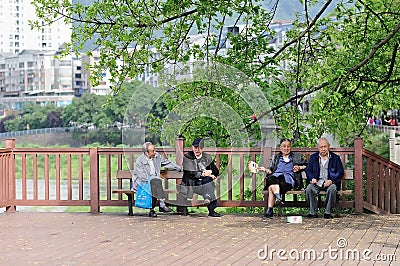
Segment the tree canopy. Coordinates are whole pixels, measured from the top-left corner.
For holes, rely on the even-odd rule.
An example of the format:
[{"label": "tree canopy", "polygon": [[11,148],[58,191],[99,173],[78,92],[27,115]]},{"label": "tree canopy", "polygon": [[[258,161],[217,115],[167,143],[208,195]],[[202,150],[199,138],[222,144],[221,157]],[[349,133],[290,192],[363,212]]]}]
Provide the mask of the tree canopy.
[{"label": "tree canopy", "polygon": [[[212,85],[206,80],[166,87],[164,95],[168,110],[202,97],[213,97],[232,107],[232,112],[240,117],[246,131],[257,132],[257,121],[272,114],[277,125],[281,127],[280,135],[297,139],[298,145],[309,145],[324,133],[334,133],[343,144],[352,143],[352,139],[365,133],[365,114],[377,115],[382,110],[398,108],[398,101],[400,74],[398,53],[400,21],[400,2],[388,0],[358,0],[332,1],[302,0],[303,10],[299,10],[292,29],[286,32],[286,42],[275,50],[269,45],[272,38],[279,37],[279,32],[271,29],[277,7],[284,1],[271,1],[272,5],[267,7],[263,1],[238,0],[234,1],[189,0],[138,1],[98,0],[89,5],[67,1],[33,0],[39,20],[31,23],[40,29],[42,19],[46,24],[61,19],[73,25],[72,41],[66,48],[65,53],[78,52],[91,43],[101,48],[100,60],[91,66],[94,85],[105,68],[109,70],[115,84],[113,90],[115,94],[120,93],[120,83],[128,77],[135,78],[150,66],[154,73],[165,73],[165,69],[173,64],[178,67],[188,62],[202,61],[210,68],[223,65],[233,67],[248,77],[264,93],[267,109],[255,114],[258,119],[248,119],[253,113],[240,90],[229,91],[229,86],[222,84]],[[210,130],[220,134],[211,138],[225,137],[224,126],[213,117],[202,117],[186,121],[187,125],[194,123],[186,133],[190,135],[207,135]],[[225,31],[227,26],[244,25],[237,34]],[[314,16],[309,13],[311,6],[318,7]],[[303,113],[300,107],[306,104],[310,108]],[[196,41],[199,34],[203,41]],[[248,86],[237,83],[237,87]],[[335,11],[328,14],[327,9]],[[213,71],[209,71],[208,76],[212,75]]]},{"label": "tree canopy", "polygon": [[23,106],[18,116],[16,117],[13,115],[6,117],[0,121],[0,132],[7,132],[24,130],[29,129],[36,129],[56,127],[61,127],[62,123],[60,116],[61,110],[62,109],[52,104],[48,104],[43,106],[35,103],[30,103]]},{"label": "tree canopy", "polygon": [[[91,94],[85,94],[79,98],[74,98],[71,104],[66,106],[62,111],[61,115],[64,126],[71,126],[71,122],[75,125],[86,125],[91,123],[98,128],[105,128],[112,127],[116,123],[122,123],[131,97],[135,93],[139,94],[144,92],[138,90],[138,88],[142,88],[141,82],[135,81],[130,83],[124,83],[120,88],[119,93],[109,98],[106,96]],[[142,121],[137,121],[137,123],[144,123],[146,117],[141,117]],[[138,106],[146,106],[147,102],[141,102]]]}]

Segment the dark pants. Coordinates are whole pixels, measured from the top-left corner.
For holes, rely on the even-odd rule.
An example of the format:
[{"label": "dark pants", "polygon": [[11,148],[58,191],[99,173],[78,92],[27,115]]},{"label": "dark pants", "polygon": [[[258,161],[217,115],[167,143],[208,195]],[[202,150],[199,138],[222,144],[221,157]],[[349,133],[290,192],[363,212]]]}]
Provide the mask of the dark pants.
[{"label": "dark pants", "polygon": [[316,185],[310,183],[306,188],[305,192],[306,194],[306,198],[307,202],[310,207],[310,214],[314,215],[318,213],[317,195],[318,195],[320,191],[326,191],[326,204],[325,213],[330,215],[332,206],[334,206],[336,199],[337,192],[337,188],[335,184],[333,184],[328,187],[324,187],[322,188]]},{"label": "dark pants", "polygon": [[155,208],[157,201],[157,199],[165,199],[166,197],[162,184],[162,180],[161,180],[157,178],[152,178],[154,179],[151,179],[150,183],[152,195],[152,208]]},{"label": "dark pants", "polygon": [[191,198],[193,197],[193,193],[195,193],[203,196],[204,199],[208,198],[210,200],[210,204],[207,207],[209,212],[212,213],[217,206],[218,208],[218,202],[214,193],[215,187],[215,185],[212,178],[208,176],[201,179],[190,179],[189,182],[185,182],[185,185],[190,186],[188,197]]},{"label": "dark pants", "polygon": [[279,185],[280,190],[280,194],[284,194],[288,191],[293,189],[292,185],[288,183],[285,182],[285,180],[284,175],[280,175],[277,177],[273,175],[269,175],[266,179],[266,184],[264,188],[264,191],[268,191],[269,186],[272,185]]}]

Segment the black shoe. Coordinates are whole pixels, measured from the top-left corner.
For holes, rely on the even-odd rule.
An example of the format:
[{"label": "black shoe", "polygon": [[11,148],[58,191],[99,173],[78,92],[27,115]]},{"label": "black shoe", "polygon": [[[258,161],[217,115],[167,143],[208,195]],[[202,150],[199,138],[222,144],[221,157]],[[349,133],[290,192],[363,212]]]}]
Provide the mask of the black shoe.
[{"label": "black shoe", "polygon": [[316,214],[309,214],[305,217],[307,218],[311,218],[309,219],[314,218],[318,218],[318,215]]},{"label": "black shoe", "polygon": [[324,216],[325,219],[333,219],[333,216],[330,214],[325,213]]},{"label": "black shoe", "polygon": [[152,208],[149,213],[149,217],[153,217],[153,218],[157,217],[157,214],[156,213]]},{"label": "black shoe", "polygon": [[185,206],[181,207],[183,208],[182,211],[182,215],[187,216],[189,215],[188,208]]},{"label": "black shoe", "polygon": [[262,220],[265,221],[269,219],[273,219],[273,213],[272,212],[270,213],[265,213],[263,216]]},{"label": "black shoe", "polygon": [[172,209],[165,205],[166,206],[161,207],[160,205],[159,210],[159,212],[162,212],[167,213],[172,211]]},{"label": "black shoe", "polygon": [[284,205],[284,201],[283,203],[282,199],[278,199],[280,198],[276,199],[275,204],[276,208],[278,206],[283,206]]},{"label": "black shoe", "polygon": [[208,216],[213,217],[221,217],[222,215],[214,211],[215,212],[210,212],[208,215]]}]

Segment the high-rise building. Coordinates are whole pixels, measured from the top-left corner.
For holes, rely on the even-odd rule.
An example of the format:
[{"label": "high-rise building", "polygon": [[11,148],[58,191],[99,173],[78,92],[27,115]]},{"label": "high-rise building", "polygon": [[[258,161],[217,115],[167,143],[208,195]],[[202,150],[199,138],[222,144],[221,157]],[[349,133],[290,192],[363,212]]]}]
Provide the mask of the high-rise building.
[{"label": "high-rise building", "polygon": [[59,58],[54,57],[59,51],[24,50],[18,54],[4,54],[0,53],[0,109],[18,110],[25,103],[30,102],[49,103],[51,102],[59,106],[69,104],[74,96],[73,78],[74,76],[74,59],[70,56]]},{"label": "high-rise building", "polygon": [[29,20],[36,20],[35,9],[30,0],[0,0],[0,53],[8,53],[10,52],[16,54],[26,49],[33,50],[57,50],[64,42],[70,42],[71,34],[71,25],[66,25],[64,20],[59,20],[51,25],[47,26],[43,24],[43,28],[39,30],[37,29],[30,29]]}]

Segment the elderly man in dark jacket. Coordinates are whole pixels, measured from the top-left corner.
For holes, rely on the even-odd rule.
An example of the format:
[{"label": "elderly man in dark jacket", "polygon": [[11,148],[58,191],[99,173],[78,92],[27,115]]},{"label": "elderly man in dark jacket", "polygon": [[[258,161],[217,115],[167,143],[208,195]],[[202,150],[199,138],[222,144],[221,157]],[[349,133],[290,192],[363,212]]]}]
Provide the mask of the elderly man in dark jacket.
[{"label": "elderly man in dark jacket", "polygon": [[344,174],[344,170],[342,162],[339,156],[329,150],[330,146],[329,141],[325,138],[320,138],[318,141],[318,148],[319,152],[315,153],[310,156],[306,170],[308,186],[306,188],[306,198],[310,208],[310,213],[306,216],[309,218],[318,218],[317,209],[317,200],[316,198],[320,191],[326,191],[326,206],[324,216],[327,219],[332,219],[331,208],[336,199],[337,190],[340,190],[341,186],[341,180]]},{"label": "elderly man in dark jacket", "polygon": [[214,210],[218,205],[218,203],[214,193],[215,185],[213,181],[219,176],[219,170],[216,166],[211,156],[203,151],[204,145],[204,140],[200,138],[196,138],[192,144],[192,151],[185,153],[183,160],[183,184],[188,187],[188,192],[187,197],[192,199],[193,193],[202,195],[209,212],[209,216],[214,217],[220,217],[221,215]]}]

